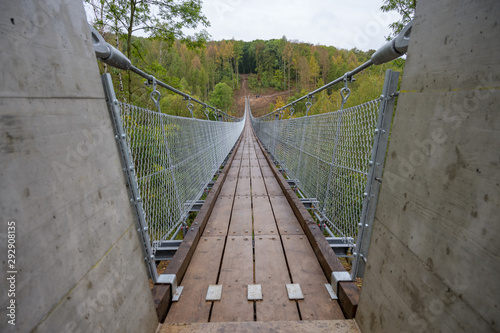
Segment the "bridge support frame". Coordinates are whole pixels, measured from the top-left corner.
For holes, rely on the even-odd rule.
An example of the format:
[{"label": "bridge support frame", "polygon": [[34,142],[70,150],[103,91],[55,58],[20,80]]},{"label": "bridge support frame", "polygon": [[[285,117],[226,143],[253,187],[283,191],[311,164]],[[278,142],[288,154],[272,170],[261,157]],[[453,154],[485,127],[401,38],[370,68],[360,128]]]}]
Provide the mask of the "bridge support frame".
[{"label": "bridge support frame", "polygon": [[351,273],[352,281],[357,277],[363,277],[366,264],[375,213],[377,205],[388,143],[398,83],[399,73],[388,69],[386,73],[381,99],[371,158],[367,182],[364,193],[364,198],[360,222],[358,226],[358,233],[355,248],[353,253],[354,257]]},{"label": "bridge support frame", "polygon": [[158,277],[154,257],[150,243],[147,223],[145,219],[145,214],[135,174],[135,169],[133,160],[127,147],[126,137],[121,118],[118,104],[113,85],[111,76],[108,72],[101,76],[109,112],[112,120],[115,133],[115,138],[119,149],[122,162],[123,170],[127,183],[131,197],[130,202],[134,206],[137,219],[139,239],[142,244],[144,259],[149,277],[156,283]]}]

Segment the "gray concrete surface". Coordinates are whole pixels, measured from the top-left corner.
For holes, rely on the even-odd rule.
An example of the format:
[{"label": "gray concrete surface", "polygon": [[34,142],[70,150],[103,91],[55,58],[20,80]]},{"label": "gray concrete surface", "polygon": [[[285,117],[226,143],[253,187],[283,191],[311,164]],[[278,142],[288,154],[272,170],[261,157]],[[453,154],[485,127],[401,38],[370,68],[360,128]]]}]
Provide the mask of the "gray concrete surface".
[{"label": "gray concrete surface", "polygon": [[500,124],[500,1],[418,0],[416,18],[411,40],[389,147],[385,173],[370,246],[370,253],[356,320],[363,332],[500,332]]},{"label": "gray concrete surface", "polygon": [[[0,228],[1,251],[0,286],[0,332],[154,332],[158,324],[130,204],[117,149],[81,0],[45,1],[23,0],[13,2],[1,1],[0,9],[0,209],[2,222]],[[16,221],[15,297],[8,296],[7,221]],[[7,307],[11,299],[16,299],[15,326],[8,324]]]}]

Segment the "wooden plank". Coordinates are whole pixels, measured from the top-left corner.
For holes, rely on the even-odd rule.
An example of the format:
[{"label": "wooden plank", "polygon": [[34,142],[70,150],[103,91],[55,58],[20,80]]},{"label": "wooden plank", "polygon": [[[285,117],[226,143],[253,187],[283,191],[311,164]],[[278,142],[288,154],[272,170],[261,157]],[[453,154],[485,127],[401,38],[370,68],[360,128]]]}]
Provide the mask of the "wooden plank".
[{"label": "wooden plank", "polygon": [[251,183],[252,187],[252,196],[267,196],[267,189],[265,185],[264,180],[262,177],[252,177]]},{"label": "wooden plank", "polygon": [[279,236],[255,236],[255,284],[262,284],[263,300],[256,302],[256,315],[257,321],[300,320],[297,308],[296,302],[289,300],[285,285],[290,282],[289,274]]},{"label": "wooden plank", "polygon": [[[320,230],[307,210],[295,194],[281,174],[273,164],[270,157],[266,154],[266,159],[270,165],[273,165],[271,170],[275,176],[284,192],[287,199],[312,246],[318,260],[325,274],[331,283],[331,271],[346,271],[338,259],[331,248]],[[353,287],[353,282],[341,283],[339,288],[346,288],[350,291],[343,292],[339,292],[339,303],[346,317],[354,316],[358,305],[359,298],[352,295],[355,291]],[[259,143],[262,151],[263,149],[262,145]],[[359,288],[357,293],[359,294]]]},{"label": "wooden plank", "polygon": [[[236,196],[251,196],[251,183],[250,178],[249,176],[242,178],[241,175],[241,171],[240,173],[240,177],[238,180],[236,191]],[[243,167],[239,170],[250,169],[248,168],[243,168]]]},{"label": "wooden plank", "polygon": [[250,165],[252,168],[255,167],[260,168],[260,164],[257,158],[256,157],[252,157],[250,160]]},{"label": "wooden plank", "polygon": [[182,294],[178,302],[173,302],[169,312],[165,321],[168,323],[181,323],[208,322],[212,302],[207,302],[205,299],[207,291],[209,285],[216,284],[219,266],[221,261],[225,240],[225,237],[201,237],[200,241],[184,277],[179,285],[184,287]]},{"label": "wooden plank", "polygon": [[252,216],[251,197],[249,196],[241,197],[237,196],[234,201],[229,229],[229,233],[228,236],[245,236],[252,237]]},{"label": "wooden plank", "polygon": [[277,226],[281,235],[303,235],[304,233],[302,227],[296,217],[288,201],[285,196],[271,196],[270,200],[274,214]]},{"label": "wooden plank", "polygon": [[271,168],[267,165],[265,165],[261,164],[261,172],[263,176],[264,177],[266,178],[270,177],[274,178],[275,177],[273,173]]},{"label": "wooden plank", "polygon": [[163,323],[171,304],[171,289],[170,285],[164,285],[158,284],[153,286],[152,290],[152,295],[157,315],[159,322]]},{"label": "wooden plank", "polygon": [[266,235],[272,235],[277,236],[278,232],[272,210],[271,205],[267,196],[262,197],[252,197],[253,202],[254,232],[255,236]]},{"label": "wooden plank", "polygon": [[356,323],[354,320],[335,320],[329,321],[324,320],[320,321],[281,321],[259,322],[229,322],[207,323],[177,324],[165,324],[160,327],[159,333],[231,333],[235,332],[242,333],[268,332],[279,333],[358,333],[360,332]]},{"label": "wooden plank", "polygon": [[280,186],[278,182],[275,177],[265,177],[264,180],[266,184],[268,195],[273,196],[282,196],[284,195],[283,191]]},{"label": "wooden plank", "polygon": [[227,240],[218,283],[223,285],[223,292],[220,302],[214,302],[210,322],[216,322],[253,321],[254,317],[254,313],[253,302],[247,300],[247,286],[253,283],[253,256],[252,239],[250,234],[250,237],[238,236],[233,237],[229,236]]},{"label": "wooden plank", "polygon": [[[243,165],[243,162],[246,160],[242,160],[242,164],[240,168],[239,177],[240,178],[249,178],[250,176],[250,169],[249,165]],[[248,159],[247,161],[249,161]]]},{"label": "wooden plank", "polygon": [[343,311],[344,315],[346,319],[351,319],[355,318],[356,313],[359,302],[360,295],[360,291],[358,287],[355,282],[340,282],[339,293],[338,298],[339,296],[339,303]]},{"label": "wooden plank", "polygon": [[262,174],[260,170],[260,166],[256,165],[258,166],[251,166],[250,169],[250,174],[253,178],[253,176],[257,177],[261,177],[262,179]]},{"label": "wooden plank", "polygon": [[337,301],[332,301],[325,286],[328,281],[323,271],[309,242],[305,236],[297,235],[287,235],[282,237],[282,240],[293,283],[299,283],[305,299],[298,302],[302,320],[317,320],[344,319],[342,311]]},{"label": "wooden plank", "polygon": [[[224,182],[227,176],[228,171],[231,167],[234,160],[234,154],[230,158],[220,174],[216,182],[209,193],[205,202],[193,223],[197,226],[190,228],[181,245],[165,270],[164,274],[175,274],[180,281],[183,277],[189,264],[197,246],[200,238],[215,205],[217,197],[220,193]],[[152,291],[154,301],[159,322],[164,322],[168,310],[170,306],[171,298],[172,297],[170,287],[158,284],[153,286]],[[236,148],[240,146],[243,137],[240,137],[237,143]]]},{"label": "wooden plank", "polygon": [[238,181],[238,178],[230,178],[228,177],[225,181],[222,187],[222,189],[219,195],[219,196],[232,197],[235,195],[235,192]]},{"label": "wooden plank", "polygon": [[234,197],[219,196],[216,203],[211,215],[206,225],[203,235],[204,237],[211,236],[226,236],[228,230],[234,198]]}]

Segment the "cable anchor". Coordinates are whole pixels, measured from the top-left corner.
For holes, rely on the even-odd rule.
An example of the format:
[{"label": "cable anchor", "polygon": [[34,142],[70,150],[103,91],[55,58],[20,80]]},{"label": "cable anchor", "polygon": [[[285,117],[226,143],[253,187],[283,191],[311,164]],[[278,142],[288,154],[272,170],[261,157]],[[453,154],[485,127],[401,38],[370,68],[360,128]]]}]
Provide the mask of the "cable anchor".
[{"label": "cable anchor", "polygon": [[161,93],[157,90],[157,82],[155,77],[152,77],[151,82],[152,87],[153,91],[151,92],[150,97],[155,105],[159,113],[160,112],[161,112],[160,104],[159,102],[161,97]]},{"label": "cable anchor", "polygon": [[306,116],[308,116],[310,109],[312,106],[311,98],[309,94],[307,96],[307,102],[305,103],[306,109]]},{"label": "cable anchor", "polygon": [[351,92],[348,86],[348,83],[349,79],[347,73],[344,76],[344,87],[341,89],[340,94],[342,99],[341,106],[341,110],[343,110],[345,104],[350,95]]},{"label": "cable anchor", "polygon": [[194,114],[193,112],[194,106],[191,102],[191,98],[190,95],[188,99],[188,103],[187,107],[192,117],[193,118],[194,118]]}]

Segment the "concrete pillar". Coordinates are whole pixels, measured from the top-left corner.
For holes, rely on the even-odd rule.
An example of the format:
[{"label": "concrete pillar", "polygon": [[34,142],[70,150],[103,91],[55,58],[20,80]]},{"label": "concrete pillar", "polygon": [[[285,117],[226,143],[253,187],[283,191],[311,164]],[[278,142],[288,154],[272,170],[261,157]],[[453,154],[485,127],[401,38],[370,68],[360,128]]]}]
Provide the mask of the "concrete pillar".
[{"label": "concrete pillar", "polygon": [[[81,0],[21,0],[0,2],[0,219],[1,260],[0,277],[0,332],[154,332],[158,324],[130,204],[103,90]],[[15,265],[9,270],[7,259],[8,221],[15,221]],[[15,327],[8,323],[7,307],[15,299]],[[11,287],[6,279],[15,275],[15,296],[5,292]],[[12,275],[8,270],[18,271]]]},{"label": "concrete pillar", "polygon": [[396,113],[394,120],[383,183],[372,236],[367,268],[360,300],[357,321],[363,332],[485,332],[500,331],[500,171],[500,2],[493,0],[476,1],[436,0],[419,0]]}]

